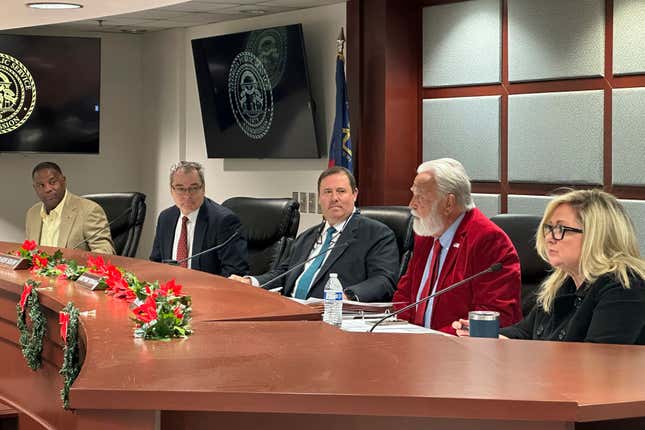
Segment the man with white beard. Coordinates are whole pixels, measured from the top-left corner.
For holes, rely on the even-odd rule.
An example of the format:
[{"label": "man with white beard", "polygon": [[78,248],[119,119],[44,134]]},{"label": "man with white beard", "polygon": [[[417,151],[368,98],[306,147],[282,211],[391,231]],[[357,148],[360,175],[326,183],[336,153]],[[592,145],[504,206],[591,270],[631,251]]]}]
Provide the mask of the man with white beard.
[{"label": "man with white beard", "polygon": [[522,318],[520,296],[521,287],[519,258],[513,245],[507,235],[476,208],[472,199],[470,179],[461,163],[448,157],[425,162],[419,166],[411,189],[412,197],[409,204],[414,218],[415,242],[413,255],[405,275],[400,279],[393,299],[399,309],[465,278],[484,270],[496,263],[502,263],[502,271],[486,274],[453,290],[421,304],[399,315],[411,323],[454,334],[451,323],[461,318],[467,320],[469,311],[484,310],[500,312],[500,327],[513,324]]}]

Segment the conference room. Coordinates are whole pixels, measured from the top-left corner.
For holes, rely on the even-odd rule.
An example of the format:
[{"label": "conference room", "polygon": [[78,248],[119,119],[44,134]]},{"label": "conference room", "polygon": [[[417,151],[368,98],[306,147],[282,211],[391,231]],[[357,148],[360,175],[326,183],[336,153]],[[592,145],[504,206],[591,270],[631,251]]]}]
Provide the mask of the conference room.
[{"label": "conference room", "polygon": [[[554,190],[600,188],[616,196],[634,221],[641,252],[645,249],[645,184],[639,168],[645,163],[642,119],[645,109],[645,38],[639,30],[645,18],[645,6],[639,0],[471,0],[465,1],[393,0],[164,0],[72,1],[81,8],[60,10],[29,9],[22,0],[8,0],[0,22],[0,53],[13,41],[38,40],[26,57],[42,74],[35,100],[51,109],[84,109],[85,125],[55,119],[56,131],[0,134],[0,189],[9,201],[0,217],[2,252],[17,250],[25,239],[25,213],[38,199],[29,176],[36,164],[51,160],[62,167],[69,191],[81,196],[94,195],[110,221],[129,210],[113,227],[128,219],[137,224],[136,242],[128,232],[110,261],[146,280],[177,281],[192,298],[194,335],[166,342],[134,339],[130,308],[100,293],[76,287],[74,282],[38,289],[48,328],[40,371],[27,368],[18,343],[15,310],[30,271],[0,269],[3,369],[0,373],[0,402],[6,406],[0,428],[211,428],[213,423],[233,427],[385,428],[397,425],[412,428],[641,428],[645,414],[645,382],[638,371],[645,355],[639,346],[477,339],[423,334],[346,332],[322,322],[320,313],[273,293],[208,274],[150,261],[159,213],[175,204],[167,182],[170,166],[183,159],[204,165],[206,197],[241,212],[246,204],[279,201],[292,223],[280,233],[291,238],[321,223],[317,179],[327,166],[337,110],[336,71],[339,33],[343,30],[353,170],[358,185],[358,208],[406,207],[418,165],[427,160],[448,157],[461,161],[470,176],[475,206],[509,233],[522,262],[522,283],[535,289],[546,275],[530,241]],[[243,105],[252,92],[232,96],[204,78],[217,75],[200,55],[212,52],[231,62],[237,34],[258,34],[271,42],[267,56],[283,42],[296,55],[267,69],[275,108],[271,130],[250,131],[259,145],[244,144],[245,131],[217,136],[217,124],[240,121],[221,112],[235,97]],[[80,344],[84,363],[69,393],[71,411],[61,408],[63,344],[58,337],[58,313],[71,299],[81,312],[96,312],[80,316]],[[63,250],[71,258],[86,259],[85,251]],[[69,128],[77,130],[78,143],[70,144]],[[275,81],[281,72],[290,77],[280,86]],[[240,216],[242,223],[253,223],[253,216]],[[44,111],[34,115],[46,126]]]}]

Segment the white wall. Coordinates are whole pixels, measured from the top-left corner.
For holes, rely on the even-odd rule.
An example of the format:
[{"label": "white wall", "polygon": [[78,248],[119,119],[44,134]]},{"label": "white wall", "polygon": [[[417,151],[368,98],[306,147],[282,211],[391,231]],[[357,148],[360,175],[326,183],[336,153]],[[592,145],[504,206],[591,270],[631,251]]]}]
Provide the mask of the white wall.
[{"label": "white wall", "polygon": [[[298,160],[228,160],[207,158],[191,48],[192,39],[275,26],[302,23],[313,95],[317,108],[319,138],[327,148],[334,115],[336,40],[341,27],[345,26],[346,4],[340,4],[248,19],[144,35],[143,54],[144,95],[148,108],[144,114],[144,144],[146,155],[141,163],[144,171],[143,188],[148,195],[149,211],[154,217],[144,230],[138,255],[147,255],[151,246],[156,218],[159,212],[172,203],[168,187],[168,169],[173,162],[181,158],[202,163],[206,170],[206,194],[214,200],[220,202],[232,196],[277,197],[290,197],[292,191],[315,191],[317,177],[327,165],[327,158]],[[300,230],[320,222],[320,215],[303,213]]]},{"label": "white wall", "polygon": [[[0,215],[0,240],[20,242],[24,239],[24,217],[27,209],[38,200],[32,187],[31,171],[36,164],[43,161],[54,161],[60,165],[67,179],[68,189],[77,194],[139,190],[141,186],[140,162],[142,157],[140,145],[142,137],[142,91],[141,58],[142,41],[140,37],[115,34],[102,34],[101,48],[100,155],[42,154],[0,153],[0,194],[4,199]],[[52,34],[41,31],[31,31],[30,34]]]},{"label": "white wall", "polygon": [[[345,3],[317,8],[184,29],[177,29],[140,35],[98,34],[102,39],[101,68],[101,128],[100,155],[18,154],[0,154],[0,192],[7,202],[0,212],[0,240],[20,242],[24,239],[24,213],[37,199],[31,185],[30,171],[36,163],[47,160],[59,163],[67,177],[69,190],[78,194],[117,191],[142,191],[147,195],[148,211],[137,256],[146,259],[151,249],[158,212],[172,204],[168,184],[168,170],[171,164],[181,159],[202,162],[206,169],[207,196],[219,202],[231,196],[286,197],[293,191],[315,192],[317,175],[327,166],[327,158],[299,160],[237,160],[207,159],[192,56],[191,39],[274,26],[302,23],[308,60],[313,97],[316,103],[319,136],[326,151],[334,116],[336,40],[341,27],[345,26]],[[313,214],[301,214],[301,230],[319,222],[321,216]],[[85,34],[54,33],[46,29],[33,29],[21,33],[89,36]]]}]

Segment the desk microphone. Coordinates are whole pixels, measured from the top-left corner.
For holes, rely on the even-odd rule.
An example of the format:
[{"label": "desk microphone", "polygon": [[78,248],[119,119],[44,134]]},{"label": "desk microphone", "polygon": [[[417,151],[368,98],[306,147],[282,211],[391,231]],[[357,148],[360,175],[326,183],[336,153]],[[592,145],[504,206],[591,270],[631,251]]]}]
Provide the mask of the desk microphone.
[{"label": "desk microphone", "polygon": [[499,262],[492,265],[488,268],[467,278],[453,284],[446,288],[429,295],[417,301],[383,317],[376,322],[368,332],[373,332],[376,327],[384,321],[424,302],[430,299],[452,290],[464,284],[485,274],[499,271],[502,267],[502,263]]},{"label": "desk microphone", "polygon": [[170,259],[166,259],[162,260],[162,263],[172,265],[179,265],[183,263],[193,259],[204,254],[212,252],[222,248],[230,243],[233,239],[239,235],[239,231],[235,231],[223,242],[205,250],[198,253],[179,260]]},{"label": "desk microphone", "polygon": [[105,226],[101,228],[89,237],[85,239],[78,243],[70,249],[76,249],[80,246],[86,243],[95,238],[102,232],[112,226],[115,222],[119,220],[132,211],[132,207],[129,207],[123,212],[111,221]]},{"label": "desk microphone", "polygon": [[281,274],[258,286],[261,288],[263,288],[268,285],[279,279],[280,279],[309,262],[310,261],[335,249],[341,249],[346,247],[350,245],[354,240],[352,239],[342,244],[336,245],[331,246],[317,254],[297,264]]}]

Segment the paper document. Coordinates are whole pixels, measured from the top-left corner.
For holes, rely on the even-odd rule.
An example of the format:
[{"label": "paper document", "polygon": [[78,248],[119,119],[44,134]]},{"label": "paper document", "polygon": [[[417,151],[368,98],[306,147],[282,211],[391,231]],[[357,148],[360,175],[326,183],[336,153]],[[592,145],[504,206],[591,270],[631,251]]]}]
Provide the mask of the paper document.
[{"label": "paper document", "polygon": [[[405,333],[428,334],[435,334],[449,336],[448,334],[438,331],[411,324],[406,321],[401,320],[397,320],[398,323],[394,324],[386,324],[385,322],[378,326],[374,331],[374,333]],[[372,328],[374,320],[369,319],[343,318],[341,330],[352,332],[367,332]]]}]

